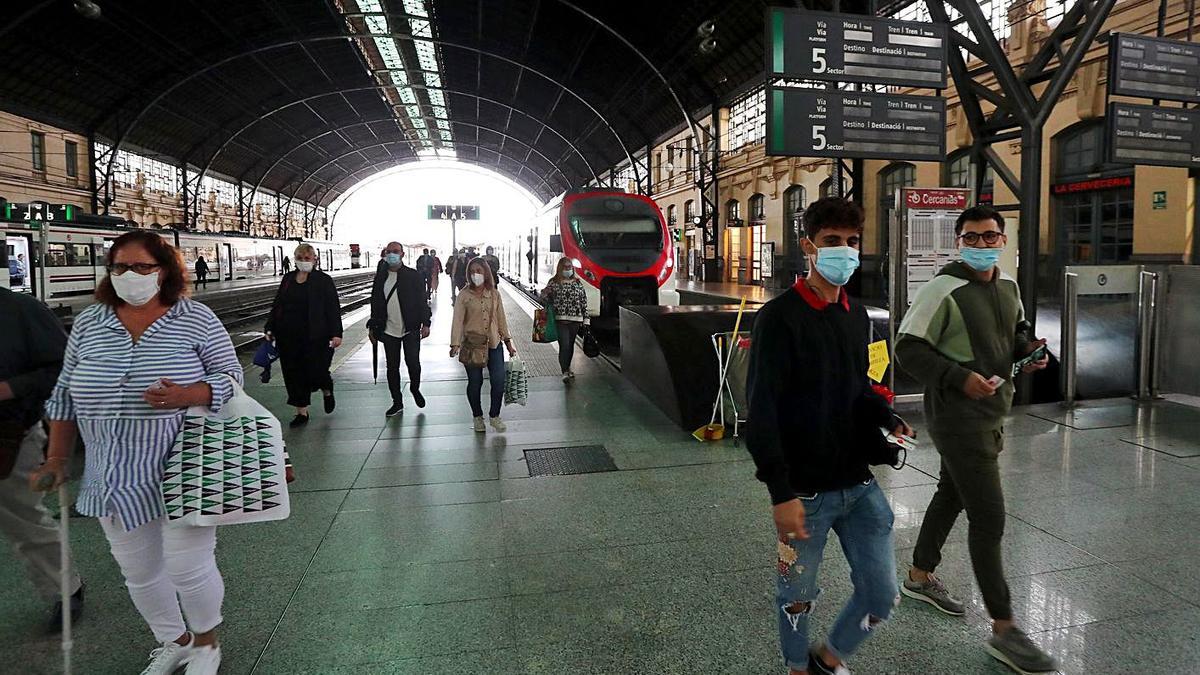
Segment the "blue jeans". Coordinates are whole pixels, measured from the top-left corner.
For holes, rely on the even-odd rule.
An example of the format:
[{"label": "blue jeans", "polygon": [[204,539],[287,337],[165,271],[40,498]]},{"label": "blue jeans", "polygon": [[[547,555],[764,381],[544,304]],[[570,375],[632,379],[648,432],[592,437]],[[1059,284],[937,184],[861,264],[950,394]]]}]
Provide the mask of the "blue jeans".
[{"label": "blue jeans", "polygon": [[836,533],[851,570],[853,594],[833,624],[826,641],[827,649],[841,659],[848,659],[869,635],[875,625],[887,619],[899,600],[893,544],[893,513],[877,483],[873,480],[846,489],[817,493],[800,497],[806,512],[805,524],[810,537],[806,540],[793,540],[789,543],[796,554],[796,560],[790,562],[781,558],[778,565],[777,602],[781,648],[787,667],[798,670],[807,670],[809,645],[808,630],[809,618],[820,592],[817,582],[817,575],[830,528]]},{"label": "blue jeans", "polygon": [[[489,350],[487,367],[491,384],[489,417],[499,417],[504,396],[506,373],[503,344]],[[465,367],[468,378],[467,395],[474,417],[483,417],[482,411],[481,392],[483,380],[483,367]]]}]

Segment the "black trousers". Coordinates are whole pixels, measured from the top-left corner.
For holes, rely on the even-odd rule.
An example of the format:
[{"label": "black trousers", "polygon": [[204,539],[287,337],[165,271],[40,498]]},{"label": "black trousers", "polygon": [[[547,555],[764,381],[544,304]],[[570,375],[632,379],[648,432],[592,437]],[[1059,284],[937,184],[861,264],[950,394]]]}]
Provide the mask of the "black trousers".
[{"label": "black trousers", "polygon": [[201,285],[206,287],[207,279],[207,272],[197,272],[197,285]]},{"label": "black trousers", "polygon": [[419,390],[421,379],[420,348],[421,337],[419,329],[410,332],[402,338],[398,338],[385,334],[380,334],[380,340],[384,346],[386,365],[387,380],[393,403],[402,403],[403,399],[401,378],[399,370],[402,356],[407,366],[411,389]]},{"label": "black trousers", "polygon": [[298,407],[306,407],[310,404],[312,392],[320,390],[332,390],[333,385],[330,372],[330,367],[334,350],[330,348],[327,340],[290,342],[277,338],[277,348],[280,356],[279,360],[288,396],[287,404]]}]

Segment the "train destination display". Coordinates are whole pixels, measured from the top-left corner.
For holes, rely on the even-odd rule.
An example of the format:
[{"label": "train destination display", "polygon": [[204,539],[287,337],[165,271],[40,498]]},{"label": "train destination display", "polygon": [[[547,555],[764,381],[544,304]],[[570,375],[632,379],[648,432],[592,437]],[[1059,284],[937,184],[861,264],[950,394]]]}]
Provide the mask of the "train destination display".
[{"label": "train destination display", "polygon": [[1111,159],[1116,162],[1195,168],[1200,168],[1200,109],[1169,108],[1113,102],[1109,104],[1108,119]]},{"label": "train destination display", "polygon": [[942,162],[945,154],[946,107],[944,99],[936,97],[872,94],[837,90],[767,87],[767,155],[782,156],[892,159]]},{"label": "train destination display", "polygon": [[770,32],[766,58],[768,76],[829,81],[885,84],[941,89],[947,87],[946,63],[947,28],[942,24],[905,21],[773,7],[768,9],[767,25]]},{"label": "train destination display", "polygon": [[1200,44],[1145,36],[1117,33],[1109,39],[1109,90],[1111,94],[1189,102],[1200,102]]}]

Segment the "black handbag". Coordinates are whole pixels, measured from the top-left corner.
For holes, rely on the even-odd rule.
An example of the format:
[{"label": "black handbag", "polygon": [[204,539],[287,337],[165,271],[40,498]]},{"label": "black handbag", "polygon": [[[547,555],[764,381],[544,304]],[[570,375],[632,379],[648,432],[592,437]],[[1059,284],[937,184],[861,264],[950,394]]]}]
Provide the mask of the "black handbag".
[{"label": "black handbag", "polygon": [[586,356],[590,358],[596,358],[600,353],[600,347],[598,341],[589,326],[585,324],[581,329],[583,340],[583,351]]}]

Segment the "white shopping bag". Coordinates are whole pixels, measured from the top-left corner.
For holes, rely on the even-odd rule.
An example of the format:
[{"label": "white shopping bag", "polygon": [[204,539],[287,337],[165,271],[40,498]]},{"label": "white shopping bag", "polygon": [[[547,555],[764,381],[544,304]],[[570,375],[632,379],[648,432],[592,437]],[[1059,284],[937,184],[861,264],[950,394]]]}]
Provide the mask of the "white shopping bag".
[{"label": "white shopping bag", "polygon": [[511,404],[526,405],[528,397],[528,374],[522,361],[517,357],[506,363],[505,392],[505,404]]},{"label": "white shopping bag", "polygon": [[203,406],[189,408],[168,458],[162,489],[162,496],[168,523],[202,526],[226,525],[286,519],[291,511],[286,479],[286,455],[280,422],[267,408],[246,393],[234,382],[234,396],[216,413]]}]

